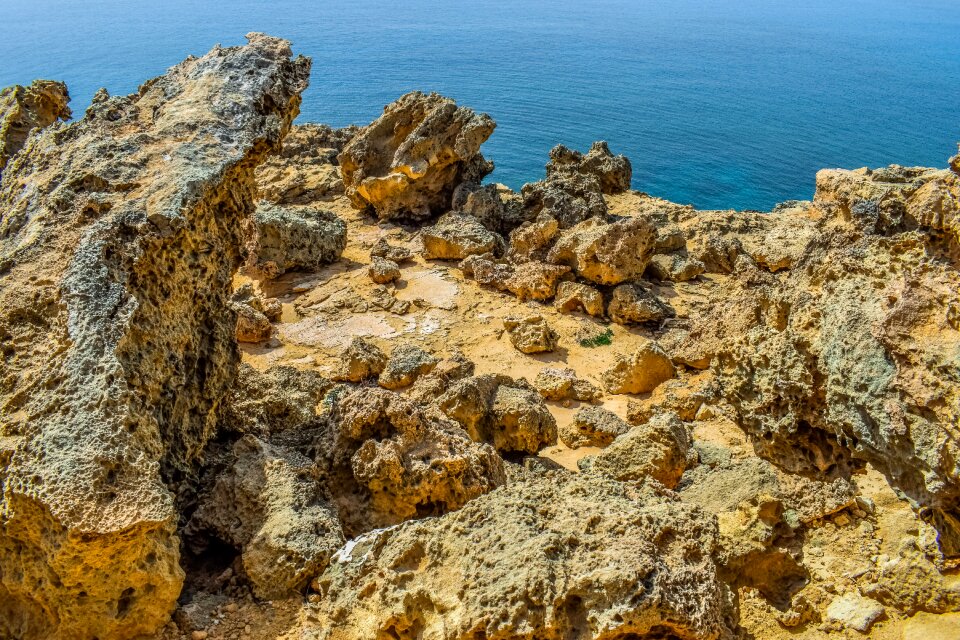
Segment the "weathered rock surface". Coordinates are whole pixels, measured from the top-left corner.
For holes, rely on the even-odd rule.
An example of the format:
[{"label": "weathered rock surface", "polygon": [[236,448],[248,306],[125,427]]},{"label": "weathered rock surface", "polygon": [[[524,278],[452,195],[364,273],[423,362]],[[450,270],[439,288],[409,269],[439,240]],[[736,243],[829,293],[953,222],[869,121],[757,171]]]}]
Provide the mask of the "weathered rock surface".
[{"label": "weathered rock surface", "polygon": [[606,194],[614,194],[629,190],[632,176],[632,167],[628,158],[622,155],[614,156],[605,141],[597,141],[592,144],[590,149],[586,155],[561,145],[554,147],[550,153],[550,159],[546,167],[548,177],[558,174],[571,173],[581,173],[594,176],[599,182],[602,192]]},{"label": "weathered rock surface", "polygon": [[28,87],[17,85],[0,89],[0,175],[12,156],[24,146],[31,132],[44,128],[60,120],[69,120],[72,114],[68,106],[69,96],[66,85],[61,82],[45,80],[36,80]]},{"label": "weathered rock surface", "polygon": [[338,371],[334,374],[333,379],[339,381],[360,382],[364,380],[378,377],[386,367],[387,358],[377,346],[365,339],[358,337],[353,339],[348,347],[341,356],[341,365]]},{"label": "weathered rock surface", "polygon": [[495,129],[495,122],[485,114],[477,114],[467,107],[458,107],[454,101],[434,93],[411,92],[385,107],[383,115],[371,124],[363,128],[346,144],[338,157],[346,194],[357,208],[372,207],[381,220],[399,219],[420,220],[450,210],[454,189],[462,182],[478,182],[493,168],[479,152],[480,147]]},{"label": "weathered rock surface", "polygon": [[251,434],[266,441],[272,434],[307,423],[316,418],[319,406],[332,384],[317,372],[288,366],[277,366],[262,372],[245,364],[240,366],[236,380],[228,396],[221,421],[221,429],[238,434]]},{"label": "weathered rock surface", "polygon": [[574,449],[584,446],[605,447],[614,441],[618,437],[628,432],[631,426],[612,412],[601,407],[586,407],[577,411],[572,421],[559,430],[559,439],[567,446]]},{"label": "weathered rock surface", "polygon": [[552,351],[556,348],[558,335],[549,326],[541,315],[530,315],[525,317],[513,316],[504,319],[504,327],[514,348],[523,353],[528,354],[548,352]]},{"label": "weathered rock surface", "polygon": [[695,462],[695,456],[691,449],[691,438],[684,423],[673,413],[661,413],[642,425],[636,426],[617,438],[601,453],[581,459],[578,464],[582,470],[601,474],[625,482],[637,482],[649,477],[671,489],[677,486],[685,470]]},{"label": "weathered rock surface", "polygon": [[555,296],[561,278],[570,271],[570,267],[563,265],[555,265],[534,261],[524,262],[516,265],[496,261],[491,255],[475,256],[469,257],[460,264],[466,275],[481,284],[491,286],[502,291],[509,291],[521,300],[547,300]]},{"label": "weathered rock surface", "polygon": [[424,259],[461,260],[469,256],[490,253],[501,253],[503,249],[503,239],[495,233],[490,231],[474,217],[455,213],[449,213],[442,216],[434,225],[424,228],[421,232]]},{"label": "weathered rock surface", "polygon": [[284,207],[261,202],[254,215],[257,237],[253,251],[253,266],[260,274],[272,278],[291,270],[311,270],[339,259],[346,245],[346,224],[331,212],[310,207]]},{"label": "weathered rock surface", "polygon": [[615,363],[603,373],[602,378],[606,391],[613,394],[634,393],[647,393],[675,375],[675,368],[666,353],[654,342],[648,342],[631,355],[618,354]]},{"label": "weathered rock surface", "polygon": [[675,310],[646,288],[635,284],[623,284],[614,288],[608,308],[607,313],[611,320],[621,325],[636,324],[658,324],[675,315]]},{"label": "weathered rock surface", "polygon": [[522,189],[524,219],[533,220],[542,215],[547,215],[557,220],[561,228],[569,228],[591,218],[603,218],[608,214],[600,183],[595,176],[576,172],[551,175],[542,181],[525,184]]},{"label": "weathered rock surface", "polygon": [[233,381],[238,363],[234,316],[227,308],[231,277],[241,261],[242,231],[254,209],[254,168],[278,143],[296,115],[310,66],[305,58],[292,59],[288,42],[252,33],[247,46],[215,49],[201,58],[190,58],[128,97],[109,97],[102,91],[82,119],[70,125],[53,124],[31,138],[5,169],[0,185],[0,258],[0,329],[6,366],[0,382],[2,521],[0,528],[0,634],[19,638],[130,637],[151,633],[167,621],[182,586],[174,497],[166,483],[187,476],[215,426],[218,405]]},{"label": "weathered rock surface", "polygon": [[375,258],[379,258],[400,264],[411,259],[412,253],[409,249],[389,244],[385,238],[380,238],[371,250],[370,255],[371,259]]},{"label": "weathered rock surface", "polygon": [[573,400],[584,402],[598,402],[602,396],[602,392],[594,385],[588,381],[578,378],[575,371],[571,369],[560,369],[547,367],[536,376],[533,385],[546,400],[560,401]]},{"label": "weathered rock surface", "polygon": [[372,281],[378,284],[386,284],[398,280],[401,276],[399,265],[395,262],[382,258],[374,257],[368,269],[368,274]]},{"label": "weathered rock surface", "polygon": [[537,392],[523,380],[514,380],[508,376],[488,374],[468,378],[458,382],[437,400],[437,405],[446,415],[459,423],[473,439],[479,442],[490,442],[498,451],[536,453],[543,447],[556,443],[557,435],[556,421]]},{"label": "weathered rock surface", "polygon": [[305,205],[329,200],[342,194],[344,189],[337,161],[337,155],[358,130],[357,126],[340,129],[333,129],[325,125],[303,124],[293,126],[284,139],[280,153],[269,158],[256,169],[256,176],[261,198],[279,205]]},{"label": "weathered rock surface", "polygon": [[395,390],[411,385],[418,378],[432,371],[440,361],[438,358],[415,346],[407,344],[397,347],[392,353],[379,377],[379,385],[385,388]]},{"label": "weathered rock surface", "polygon": [[555,308],[562,313],[569,313],[573,311],[580,310],[589,315],[596,317],[602,317],[605,311],[603,295],[596,289],[588,285],[575,282],[565,281],[558,284],[554,304]]},{"label": "weathered rock surface", "polygon": [[269,599],[289,597],[304,589],[311,578],[325,569],[331,556],[345,541],[335,509],[324,498],[312,476],[313,462],[295,451],[279,446],[272,446],[248,434],[232,445],[230,466],[218,476],[209,491],[203,496],[188,528],[188,535],[201,531],[208,532],[241,550],[243,567],[258,597]]},{"label": "weathered rock surface", "polygon": [[715,522],[696,507],[686,506],[648,486],[635,493],[622,484],[594,476],[560,473],[505,486],[442,518],[412,523],[363,537],[343,549],[318,582],[322,601],[316,606],[326,640],[390,637],[406,640],[419,637],[465,640],[472,638],[622,638],[665,637],[705,640],[731,637],[733,614],[729,599],[710,558],[717,541]]},{"label": "weathered rock surface", "polygon": [[653,253],[656,235],[654,227],[642,218],[634,218],[608,223],[598,218],[591,218],[563,232],[548,254],[547,261],[554,264],[568,265],[579,276],[598,284],[613,285],[641,278]]}]

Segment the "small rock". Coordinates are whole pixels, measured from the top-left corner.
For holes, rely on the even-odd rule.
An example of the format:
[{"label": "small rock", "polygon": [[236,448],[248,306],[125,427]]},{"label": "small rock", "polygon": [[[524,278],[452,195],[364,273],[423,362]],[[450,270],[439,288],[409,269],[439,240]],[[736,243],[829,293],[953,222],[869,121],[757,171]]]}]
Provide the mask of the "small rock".
[{"label": "small rock", "polygon": [[397,263],[383,258],[374,257],[368,270],[368,274],[372,281],[378,284],[386,284],[398,280],[402,274]]},{"label": "small rock", "polygon": [[272,278],[294,269],[315,269],[325,264],[338,260],[346,245],[346,224],[332,212],[308,207],[285,207],[261,201],[253,217],[257,230],[257,238],[254,254],[255,269],[265,277]]},{"label": "small rock", "polygon": [[653,256],[647,267],[647,272],[658,280],[682,282],[690,280],[705,272],[706,268],[701,261],[684,254],[658,254]]},{"label": "small rock", "polygon": [[648,342],[631,355],[618,354],[615,363],[603,373],[602,379],[607,392],[612,394],[635,393],[646,393],[651,391],[663,382],[674,377],[675,369],[667,354],[654,342]]},{"label": "small rock", "polygon": [[394,350],[379,378],[379,385],[387,389],[396,390],[413,384],[417,378],[431,372],[439,364],[439,359],[419,348],[412,345],[401,345]]},{"label": "small rock", "polygon": [[565,281],[558,284],[554,306],[560,313],[569,313],[578,309],[591,316],[600,317],[604,316],[604,304],[603,295],[595,288],[585,284],[575,282]]},{"label": "small rock", "polygon": [[359,382],[366,379],[379,376],[386,366],[387,358],[377,346],[361,337],[355,337],[342,355],[340,368],[331,378],[336,381]]},{"label": "small rock", "polygon": [[583,446],[604,447],[613,442],[615,438],[628,432],[631,426],[612,412],[601,407],[591,407],[581,408],[575,415],[572,422],[559,430],[559,437],[568,447],[575,449]]},{"label": "small rock", "polygon": [[487,253],[502,253],[503,241],[500,236],[486,228],[475,217],[454,213],[449,213],[440,217],[434,225],[425,228],[420,232],[423,245],[423,256],[427,259],[461,260],[471,255],[481,255]]},{"label": "small rock", "polygon": [[884,607],[872,599],[865,598],[855,593],[848,593],[833,600],[827,608],[827,622],[833,622],[865,634],[870,628],[885,612]]},{"label": "small rock", "polygon": [[376,258],[380,258],[399,264],[409,260],[413,257],[410,250],[404,247],[399,247],[390,245],[385,238],[380,238],[370,251],[371,259]]},{"label": "small rock", "polygon": [[204,630],[194,630],[191,635],[192,640],[206,640],[208,637],[208,632]]},{"label": "small rock", "polygon": [[603,393],[589,381],[578,379],[575,372],[571,369],[544,368],[537,376],[533,384],[544,399],[563,402],[573,400],[584,402],[598,402]]},{"label": "small rock", "polygon": [[546,352],[552,351],[556,348],[558,336],[547,324],[543,317],[538,314],[525,317],[512,316],[504,319],[504,326],[508,333],[511,342],[518,351],[527,354]]},{"label": "small rock", "polygon": [[637,323],[661,323],[667,318],[675,316],[675,311],[651,292],[638,285],[630,284],[624,284],[615,288],[607,310],[610,319],[622,325]]}]

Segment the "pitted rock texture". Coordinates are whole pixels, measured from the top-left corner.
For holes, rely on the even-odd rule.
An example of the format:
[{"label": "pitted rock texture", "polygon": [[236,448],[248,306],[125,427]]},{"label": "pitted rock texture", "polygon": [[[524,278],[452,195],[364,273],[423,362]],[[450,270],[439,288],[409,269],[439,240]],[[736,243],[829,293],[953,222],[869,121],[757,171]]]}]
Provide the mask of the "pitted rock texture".
[{"label": "pitted rock texture", "polygon": [[554,264],[568,265],[579,276],[598,284],[613,285],[641,278],[653,253],[656,235],[654,227],[642,218],[634,218],[608,223],[598,218],[591,218],[563,232],[548,254],[547,261]]},{"label": "pitted rock texture", "polygon": [[218,405],[233,381],[239,359],[227,298],[255,198],[254,168],[280,141],[297,112],[311,63],[305,58],[292,59],[288,42],[252,33],[247,46],[215,49],[201,58],[190,58],[128,97],[109,97],[101,91],[83,119],[69,125],[53,124],[31,138],[5,169],[0,185],[0,262],[5,286],[0,287],[0,326],[6,367],[0,385],[0,421],[4,443],[0,537],[0,634],[23,638],[126,638],[151,633],[166,622],[182,587],[174,497],[167,485],[190,476],[196,459],[215,428]]},{"label": "pitted rock texture", "polygon": [[435,224],[422,230],[423,256],[427,259],[460,260],[472,255],[481,255],[489,253],[502,253],[504,243],[502,238],[495,233],[490,231],[473,216],[452,213],[441,216]]},{"label": "pitted rock texture", "polygon": [[485,638],[537,639],[575,639],[669,637],[683,640],[731,638],[733,614],[725,586],[720,582],[710,556],[717,543],[716,523],[699,509],[676,502],[669,492],[646,486],[632,492],[624,484],[594,476],[558,472],[503,487],[442,518],[411,523],[365,536],[344,549],[317,582],[322,598],[315,608],[325,640],[389,637],[405,640],[428,637],[449,640]]},{"label": "pitted rock texture", "polygon": [[536,391],[524,380],[516,380],[504,375],[485,374],[460,380],[437,400],[437,405],[446,415],[460,424],[475,441],[491,443],[498,451],[536,453],[544,446],[555,444],[557,439],[557,428],[556,421]]},{"label": "pitted rock texture", "polygon": [[332,383],[316,372],[289,366],[276,366],[263,372],[244,363],[240,368],[235,382],[226,400],[221,420],[221,431],[253,435],[266,440],[272,434],[307,423],[316,418],[319,412],[318,408]]},{"label": "pitted rock texture", "polygon": [[531,315],[523,317],[513,316],[504,319],[504,327],[514,348],[523,353],[528,354],[550,352],[556,348],[558,336],[550,327],[541,315]]},{"label": "pitted rock texture", "polygon": [[561,228],[569,228],[591,218],[605,218],[608,212],[599,180],[595,176],[578,172],[549,175],[542,181],[525,184],[522,189],[524,219],[533,220],[542,215],[547,215],[557,220]]},{"label": "pitted rock texture", "polygon": [[618,437],[628,432],[631,427],[628,423],[609,410],[598,407],[586,407],[577,411],[572,421],[559,431],[559,436],[566,446],[574,449],[584,446],[604,447],[610,444]]},{"label": "pitted rock texture", "polygon": [[383,115],[368,126],[363,128],[346,144],[338,157],[346,194],[357,208],[372,207],[381,220],[401,219],[421,220],[450,210],[454,190],[462,182],[479,182],[493,168],[478,151],[493,131],[496,123],[486,114],[477,114],[467,107],[458,107],[454,101],[434,93],[411,92],[385,107]]},{"label": "pitted rock texture", "polygon": [[255,172],[261,198],[276,205],[304,205],[327,201],[343,194],[344,189],[337,161],[337,155],[359,129],[353,126],[340,129],[333,129],[325,125],[304,124],[293,126],[284,139],[280,153],[267,159]]},{"label": "pitted rock texture", "polygon": [[554,147],[550,153],[550,160],[546,167],[548,177],[553,175],[573,172],[593,175],[599,182],[602,192],[606,194],[615,194],[629,190],[632,176],[632,167],[628,158],[622,155],[614,156],[605,141],[597,141],[592,144],[589,152],[585,155],[561,145]]},{"label": "pitted rock texture", "polygon": [[17,85],[0,89],[0,175],[12,156],[24,146],[29,135],[36,130],[42,129],[60,120],[69,120],[72,114],[68,106],[69,96],[66,85],[61,82],[46,80],[36,80],[27,87]]},{"label": "pitted rock texture", "polygon": [[255,212],[256,241],[253,251],[253,269],[268,278],[276,277],[290,270],[316,269],[323,265],[338,260],[346,245],[346,227],[343,221],[331,212],[310,207],[284,207],[261,202]]},{"label": "pitted rock texture", "polygon": [[674,377],[676,370],[669,357],[656,342],[647,342],[632,354],[618,354],[614,364],[603,372],[603,381],[606,391],[611,394],[638,393],[646,393],[652,391],[660,384]]}]

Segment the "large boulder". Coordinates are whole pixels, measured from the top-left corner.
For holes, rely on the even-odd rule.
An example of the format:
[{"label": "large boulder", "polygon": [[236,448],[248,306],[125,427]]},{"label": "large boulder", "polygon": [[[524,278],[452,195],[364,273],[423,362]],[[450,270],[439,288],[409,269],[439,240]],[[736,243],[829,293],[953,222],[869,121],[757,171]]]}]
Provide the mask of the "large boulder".
[{"label": "large boulder", "polygon": [[69,96],[66,85],[61,82],[45,80],[36,80],[28,87],[17,85],[0,89],[0,173],[14,154],[22,148],[31,132],[44,128],[60,120],[69,120],[72,114],[68,106]]},{"label": "large boulder", "polygon": [[592,144],[589,151],[586,155],[559,144],[550,151],[550,159],[546,167],[548,177],[554,175],[572,172],[582,173],[594,176],[599,182],[602,192],[606,194],[616,194],[629,190],[632,176],[632,167],[629,159],[622,155],[614,156],[605,141],[597,141]]},{"label": "large boulder", "polygon": [[305,205],[328,200],[343,194],[344,190],[336,156],[359,129],[355,125],[338,130],[322,124],[302,124],[293,126],[283,142],[280,153],[270,157],[257,168],[256,176],[261,198],[279,205]]},{"label": "large boulder", "polygon": [[339,159],[346,194],[357,208],[372,207],[381,220],[400,219],[421,220],[450,210],[454,190],[461,182],[477,182],[493,168],[478,151],[493,131],[496,123],[487,115],[475,112],[435,93],[411,92],[385,107],[382,116],[359,132],[342,150]]},{"label": "large boulder", "polygon": [[547,262],[571,267],[577,275],[598,284],[611,285],[638,279],[642,276],[653,253],[656,239],[656,229],[647,221],[641,218],[631,218],[609,223],[599,218],[591,218],[563,232],[547,256]]},{"label": "large boulder", "polygon": [[597,476],[556,472],[508,485],[475,500],[456,513],[373,533],[347,544],[316,583],[321,595],[313,609],[327,640],[352,640],[356,638],[443,638],[449,640],[471,640],[479,638],[676,638],[682,640],[713,640],[732,637],[735,615],[727,588],[719,579],[711,556],[717,544],[716,520],[698,508],[679,503],[666,491],[649,486],[635,488]]},{"label": "large boulder", "polygon": [[272,278],[291,270],[313,270],[339,259],[346,245],[346,224],[332,212],[310,207],[289,207],[260,202],[254,215],[254,221],[257,233],[253,261],[256,270],[265,276]]},{"label": "large boulder", "polygon": [[604,218],[608,211],[599,180],[593,175],[578,172],[549,174],[544,180],[524,185],[521,190],[523,201],[523,219],[533,220],[542,215],[547,215],[556,219],[561,228],[569,228],[591,218]]},{"label": "large boulder", "polygon": [[479,220],[471,216],[455,213],[449,213],[440,217],[434,225],[422,229],[421,234],[424,259],[460,260],[472,255],[480,255],[488,253],[502,253],[504,241],[500,236],[484,227]]},{"label": "large boulder", "polygon": [[0,635],[21,638],[128,638],[153,633],[167,621],[183,585],[173,483],[189,477],[216,425],[218,408],[235,377],[239,356],[234,334],[236,318],[227,308],[232,277],[240,264],[244,230],[255,208],[253,170],[278,144],[296,116],[311,64],[305,57],[292,60],[289,42],[252,33],[246,46],[215,49],[203,57],[188,59],[128,97],[110,97],[101,91],[83,118],[69,125],[53,124],[31,138],[5,169],[0,185],[0,336],[5,364],[0,383]]}]

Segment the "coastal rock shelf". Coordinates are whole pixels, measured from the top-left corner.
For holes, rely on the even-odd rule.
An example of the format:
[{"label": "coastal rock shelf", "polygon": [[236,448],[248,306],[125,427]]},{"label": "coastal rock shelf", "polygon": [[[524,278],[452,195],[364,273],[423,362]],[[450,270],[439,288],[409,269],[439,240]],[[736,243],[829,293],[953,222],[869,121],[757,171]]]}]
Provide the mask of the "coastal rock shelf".
[{"label": "coastal rock shelf", "polygon": [[550,152],[543,178],[516,191],[482,181],[494,165],[480,153],[495,127],[494,119],[438,94],[408,93],[367,126],[293,125],[312,65],[281,39],[250,33],[249,44],[189,58],[125,98],[99,93],[81,118],[71,123],[66,86],[46,80],[0,94],[0,638],[524,640],[947,638],[960,620],[960,154],[944,169],[899,167],[820,171],[812,202],[787,201],[769,212],[703,211],[631,190],[631,162],[598,141],[585,153],[559,145]]}]

